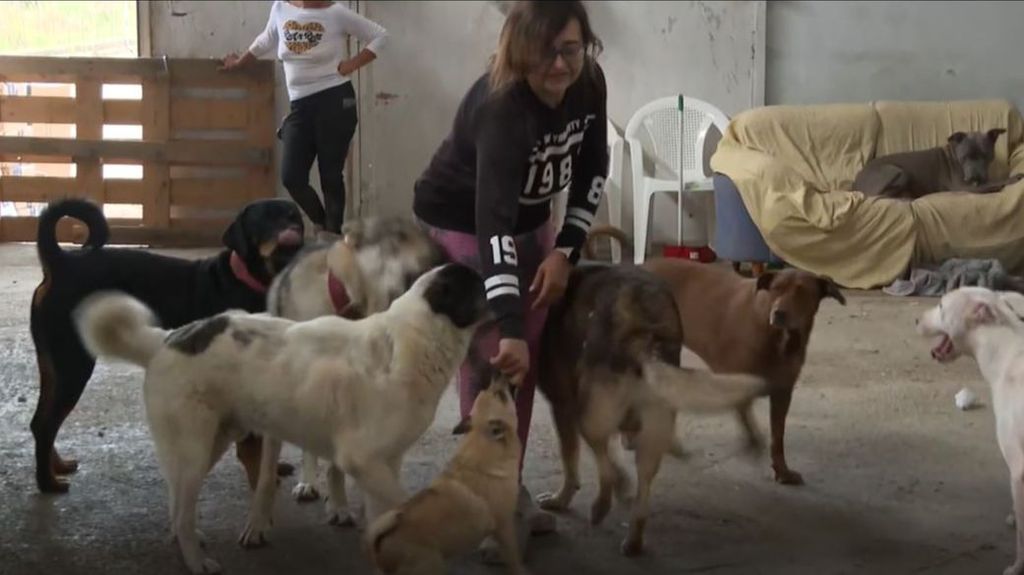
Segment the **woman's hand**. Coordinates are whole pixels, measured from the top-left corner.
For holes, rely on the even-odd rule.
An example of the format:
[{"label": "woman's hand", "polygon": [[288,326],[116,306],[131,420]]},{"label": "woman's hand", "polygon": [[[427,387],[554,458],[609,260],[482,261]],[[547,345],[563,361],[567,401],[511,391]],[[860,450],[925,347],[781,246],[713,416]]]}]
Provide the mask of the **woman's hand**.
[{"label": "woman's hand", "polygon": [[222,60],[222,65],[218,70],[225,71],[231,71],[243,65],[247,62],[245,55],[241,56],[239,54],[232,52],[225,56]]},{"label": "woman's hand", "polygon": [[499,342],[498,354],[490,359],[491,365],[497,368],[503,373],[509,377],[511,383],[516,386],[520,385],[528,372],[530,364],[529,350],[526,341],[521,339],[502,338]]},{"label": "woman's hand", "polygon": [[342,60],[339,64],[337,69],[340,75],[348,77],[350,76],[358,70],[361,65],[353,59],[349,59],[347,60]]},{"label": "woman's hand", "polygon": [[531,309],[549,306],[560,300],[566,289],[571,270],[571,266],[566,255],[562,251],[555,250],[548,255],[539,267],[530,288],[530,293],[537,292]]}]

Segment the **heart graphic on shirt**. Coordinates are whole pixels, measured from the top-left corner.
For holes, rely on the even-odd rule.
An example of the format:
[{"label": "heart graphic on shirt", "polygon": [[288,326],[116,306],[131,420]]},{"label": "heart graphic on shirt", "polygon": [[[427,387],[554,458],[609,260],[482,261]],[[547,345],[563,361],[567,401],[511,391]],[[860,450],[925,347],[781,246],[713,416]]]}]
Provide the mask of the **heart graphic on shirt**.
[{"label": "heart graphic on shirt", "polygon": [[290,52],[297,54],[301,54],[306,52],[318,45],[322,39],[325,31],[323,25],[317,22],[313,22],[302,24],[293,20],[289,20],[283,24],[284,37],[285,45]]}]

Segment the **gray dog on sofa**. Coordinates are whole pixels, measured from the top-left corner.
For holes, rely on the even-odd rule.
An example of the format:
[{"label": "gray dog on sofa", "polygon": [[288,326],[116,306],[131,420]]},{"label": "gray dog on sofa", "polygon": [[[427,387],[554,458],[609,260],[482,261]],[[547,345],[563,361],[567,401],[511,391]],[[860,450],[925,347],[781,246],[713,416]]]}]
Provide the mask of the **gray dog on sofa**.
[{"label": "gray dog on sofa", "polygon": [[1024,178],[1024,174],[1017,174],[1005,180],[990,182],[988,176],[989,166],[993,160],[996,141],[1006,130],[1000,128],[981,132],[956,132],[949,137],[945,146],[918,151],[887,155],[868,161],[855,179],[853,188],[867,195],[911,200],[942,191],[966,191],[983,194],[997,192],[1007,185],[1014,183]]}]

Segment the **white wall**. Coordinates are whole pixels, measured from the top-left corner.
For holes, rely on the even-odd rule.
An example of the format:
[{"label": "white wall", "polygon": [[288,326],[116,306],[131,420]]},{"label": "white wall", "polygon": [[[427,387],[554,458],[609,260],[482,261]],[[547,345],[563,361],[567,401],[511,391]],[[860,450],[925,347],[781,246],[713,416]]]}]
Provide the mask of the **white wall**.
[{"label": "white wall", "polygon": [[859,102],[883,99],[943,100],[1000,97],[1012,100],[1024,110],[1024,68],[1019,60],[1024,52],[1024,2],[906,2],[813,2],[769,1],[767,15],[768,48],[766,97],[769,104],[803,104],[846,101]]},{"label": "white wall", "polygon": [[429,1],[361,2],[362,13],[388,29],[390,39],[381,57],[362,71],[359,80],[361,213],[411,214],[413,184],[450,128],[458,105],[465,92],[484,70],[503,20],[497,5],[488,2]]},{"label": "white wall", "polygon": [[[407,2],[371,1],[360,3],[364,13],[387,28],[393,37],[386,52],[361,78],[361,135],[363,200],[368,213],[406,213],[410,209],[413,183],[450,127],[458,102],[474,80],[484,71],[487,59],[496,43],[503,18],[495,2]],[[593,26],[606,47],[601,61],[609,84],[609,116],[622,129],[634,110],[652,99],[681,92],[714,103],[730,115],[763,101],[763,35],[759,36],[758,11],[764,4],[760,1],[731,2],[587,2]],[[658,204],[657,240],[675,237],[674,203],[666,201]],[[624,219],[632,221],[631,201],[627,195]]]}]

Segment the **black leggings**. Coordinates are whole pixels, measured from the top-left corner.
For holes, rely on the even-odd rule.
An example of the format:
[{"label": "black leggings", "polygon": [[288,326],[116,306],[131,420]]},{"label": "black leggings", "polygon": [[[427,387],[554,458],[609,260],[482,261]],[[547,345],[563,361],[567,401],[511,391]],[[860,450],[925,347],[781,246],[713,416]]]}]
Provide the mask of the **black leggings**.
[{"label": "black leggings", "polygon": [[[345,201],[344,164],[357,123],[356,97],[351,81],[291,102],[291,110],[277,134],[283,143],[282,182],[294,200],[314,224],[330,232],[339,233],[344,219]],[[309,175],[313,160],[317,159],[324,201],[322,205],[316,191],[309,185]]]}]

